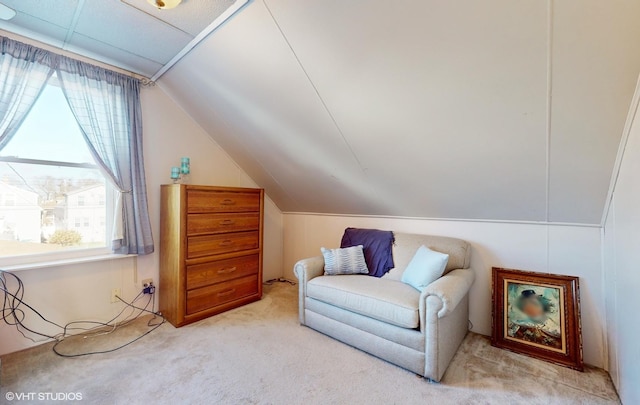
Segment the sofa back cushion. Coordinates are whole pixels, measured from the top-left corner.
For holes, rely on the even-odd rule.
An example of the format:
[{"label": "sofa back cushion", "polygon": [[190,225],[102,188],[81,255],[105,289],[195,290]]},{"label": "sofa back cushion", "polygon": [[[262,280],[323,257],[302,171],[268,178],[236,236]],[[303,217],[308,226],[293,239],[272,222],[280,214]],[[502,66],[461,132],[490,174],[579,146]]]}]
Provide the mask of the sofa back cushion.
[{"label": "sofa back cushion", "polygon": [[395,243],[393,247],[393,252],[395,268],[389,272],[383,277],[397,280],[401,280],[403,272],[422,244],[432,250],[449,255],[449,259],[444,274],[455,269],[464,269],[469,268],[470,264],[471,247],[469,243],[463,240],[455,238],[439,236],[402,233],[394,232],[395,239]]}]

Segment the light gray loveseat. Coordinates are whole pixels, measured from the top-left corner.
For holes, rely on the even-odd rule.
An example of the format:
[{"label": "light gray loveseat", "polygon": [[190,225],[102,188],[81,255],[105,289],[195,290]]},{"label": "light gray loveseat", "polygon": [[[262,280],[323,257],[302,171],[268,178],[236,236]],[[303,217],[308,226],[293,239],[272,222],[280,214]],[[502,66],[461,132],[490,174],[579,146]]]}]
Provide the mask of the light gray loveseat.
[{"label": "light gray loveseat", "polygon": [[[364,275],[324,275],[324,261],[322,256],[301,260],[293,267],[299,282],[299,315],[300,323],[341,341],[434,381],[440,381],[451,360],[468,331],[468,292],[474,280],[474,272],[469,268],[471,247],[466,241],[445,237],[396,233],[393,251],[395,268],[381,278]],[[450,256],[444,275],[426,288],[422,293],[411,286],[400,281],[403,272],[417,250],[422,245]]]}]

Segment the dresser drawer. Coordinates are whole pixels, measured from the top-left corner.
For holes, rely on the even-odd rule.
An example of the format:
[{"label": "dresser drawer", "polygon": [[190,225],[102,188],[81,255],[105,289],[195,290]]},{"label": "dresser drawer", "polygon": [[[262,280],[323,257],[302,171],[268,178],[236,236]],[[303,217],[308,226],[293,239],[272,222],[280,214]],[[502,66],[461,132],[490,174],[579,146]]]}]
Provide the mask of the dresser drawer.
[{"label": "dresser drawer", "polygon": [[259,254],[244,256],[231,259],[221,260],[195,265],[187,266],[186,271],[186,288],[189,290],[250,275],[258,274],[259,268]]},{"label": "dresser drawer", "polygon": [[187,209],[189,213],[205,213],[228,212],[260,212],[260,194],[256,193],[231,192],[219,191],[191,190],[187,190]]},{"label": "dresser drawer", "polygon": [[229,253],[246,250],[250,250],[259,248],[259,231],[251,231],[249,232],[244,232],[198,236],[192,236],[187,238],[187,258],[190,259],[207,256]]},{"label": "dresser drawer", "polygon": [[254,213],[228,214],[189,214],[187,217],[187,235],[211,233],[219,233],[234,232],[254,230],[258,230],[260,226],[260,216],[258,212]]},{"label": "dresser drawer", "polygon": [[189,315],[248,296],[258,293],[258,276],[254,275],[237,279],[224,283],[210,286],[188,291],[187,294],[186,313]]}]

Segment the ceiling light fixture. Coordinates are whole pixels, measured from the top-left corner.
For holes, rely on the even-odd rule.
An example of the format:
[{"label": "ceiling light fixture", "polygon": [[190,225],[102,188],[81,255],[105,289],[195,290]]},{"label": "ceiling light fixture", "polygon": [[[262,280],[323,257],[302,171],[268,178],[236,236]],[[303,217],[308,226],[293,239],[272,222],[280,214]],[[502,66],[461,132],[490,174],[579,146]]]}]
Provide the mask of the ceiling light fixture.
[{"label": "ceiling light fixture", "polygon": [[13,9],[1,3],[0,4],[0,19],[5,20],[9,20],[16,16],[16,11]]},{"label": "ceiling light fixture", "polygon": [[174,8],[179,5],[182,1],[183,0],[147,0],[148,3],[155,7],[159,9],[170,9]]}]

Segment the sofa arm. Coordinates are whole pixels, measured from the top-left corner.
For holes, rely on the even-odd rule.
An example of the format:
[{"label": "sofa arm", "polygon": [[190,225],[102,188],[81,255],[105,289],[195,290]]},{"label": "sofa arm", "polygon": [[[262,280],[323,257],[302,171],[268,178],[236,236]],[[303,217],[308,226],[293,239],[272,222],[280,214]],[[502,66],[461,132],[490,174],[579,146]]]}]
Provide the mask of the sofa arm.
[{"label": "sofa arm", "polygon": [[420,299],[420,307],[421,311],[426,311],[427,298],[434,296],[438,298],[441,303],[441,308],[439,308],[437,314],[438,318],[442,318],[453,311],[468,292],[474,280],[475,275],[472,269],[458,269],[450,272],[427,286],[422,293]]},{"label": "sofa arm", "polygon": [[300,324],[305,325],[305,301],[308,281],[316,277],[322,276],[324,273],[324,259],[321,255],[313,258],[304,259],[297,262],[294,267],[294,273],[299,281],[299,320]]},{"label": "sofa arm", "polygon": [[306,283],[310,280],[316,277],[320,276],[324,274],[324,260],[323,256],[316,256],[318,257],[309,258],[301,260],[296,263],[294,267],[294,272],[299,281],[301,285]]}]

